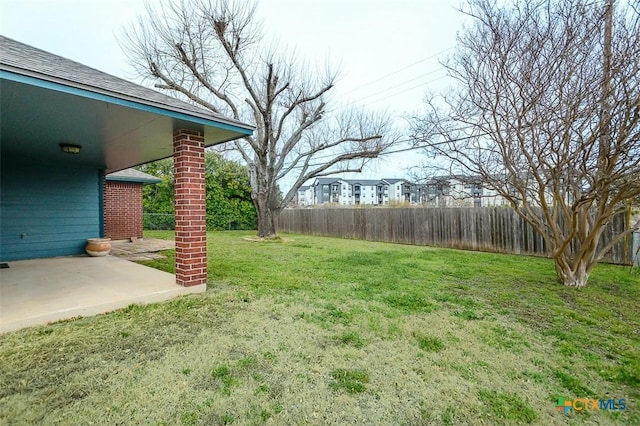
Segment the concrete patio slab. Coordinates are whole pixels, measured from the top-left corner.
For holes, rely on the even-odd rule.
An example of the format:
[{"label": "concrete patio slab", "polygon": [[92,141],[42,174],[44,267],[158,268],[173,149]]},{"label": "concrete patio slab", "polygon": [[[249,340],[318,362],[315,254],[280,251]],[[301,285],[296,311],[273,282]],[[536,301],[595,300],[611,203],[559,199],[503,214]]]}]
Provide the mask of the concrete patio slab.
[{"label": "concrete patio slab", "polygon": [[0,334],[26,327],[82,316],[89,316],[107,312],[137,303],[150,303],[162,301],[181,295],[206,291],[206,285],[184,287],[177,285],[175,275],[137,264],[114,256],[99,257],[74,256],[9,262],[9,268],[0,269]]}]

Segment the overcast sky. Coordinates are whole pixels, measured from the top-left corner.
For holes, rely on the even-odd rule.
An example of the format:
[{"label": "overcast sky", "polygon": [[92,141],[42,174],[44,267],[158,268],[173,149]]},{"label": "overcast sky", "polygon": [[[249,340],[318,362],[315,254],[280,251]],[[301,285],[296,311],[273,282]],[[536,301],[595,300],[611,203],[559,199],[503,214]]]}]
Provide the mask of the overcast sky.
[{"label": "overcast sky", "polygon": [[[444,72],[438,60],[453,51],[456,33],[463,23],[463,15],[456,10],[460,0],[258,0],[258,12],[266,34],[287,47],[295,48],[300,57],[323,64],[327,62],[341,71],[333,96],[335,104],[355,104],[388,111],[399,119],[421,109],[422,99],[427,90],[440,90],[445,86]],[[136,81],[116,38],[123,28],[132,23],[138,15],[144,13],[144,0],[0,0],[0,34],[124,78]],[[378,161],[362,174],[361,178],[406,177],[406,169],[422,162],[418,152],[390,156]]]}]

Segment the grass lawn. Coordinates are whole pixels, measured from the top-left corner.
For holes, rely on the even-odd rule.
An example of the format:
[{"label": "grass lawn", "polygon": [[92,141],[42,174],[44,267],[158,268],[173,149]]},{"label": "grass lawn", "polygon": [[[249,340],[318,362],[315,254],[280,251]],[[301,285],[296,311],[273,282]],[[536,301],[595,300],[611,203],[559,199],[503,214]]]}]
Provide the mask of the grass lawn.
[{"label": "grass lawn", "polygon": [[[36,327],[0,336],[0,424],[139,424],[162,425],[271,424],[386,424],[390,425],[527,424],[640,424],[640,271],[629,268],[599,264],[585,290],[568,289],[556,284],[552,262],[543,259],[286,234],[283,242],[254,243],[242,239],[248,232],[221,232],[208,234],[209,286],[207,293],[142,307],[136,305],[110,314]],[[625,400],[626,410],[571,411],[567,416],[556,409],[558,397],[570,400],[579,397]],[[173,251],[167,251],[168,258],[146,264],[173,272]],[[173,238],[172,233],[152,232],[147,237]]]}]

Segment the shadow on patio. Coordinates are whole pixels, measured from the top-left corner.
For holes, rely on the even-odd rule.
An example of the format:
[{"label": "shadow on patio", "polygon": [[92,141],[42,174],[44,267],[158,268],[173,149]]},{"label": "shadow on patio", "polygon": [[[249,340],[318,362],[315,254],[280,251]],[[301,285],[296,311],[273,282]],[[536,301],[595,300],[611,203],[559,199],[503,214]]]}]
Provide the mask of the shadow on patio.
[{"label": "shadow on patio", "polygon": [[180,295],[206,291],[206,285],[185,288],[176,284],[174,275],[134,263],[115,256],[99,257],[71,256],[54,258],[16,261],[9,263],[9,268],[0,269],[0,334],[31,326],[82,316],[90,316],[115,310],[136,303],[149,303],[167,300]]}]

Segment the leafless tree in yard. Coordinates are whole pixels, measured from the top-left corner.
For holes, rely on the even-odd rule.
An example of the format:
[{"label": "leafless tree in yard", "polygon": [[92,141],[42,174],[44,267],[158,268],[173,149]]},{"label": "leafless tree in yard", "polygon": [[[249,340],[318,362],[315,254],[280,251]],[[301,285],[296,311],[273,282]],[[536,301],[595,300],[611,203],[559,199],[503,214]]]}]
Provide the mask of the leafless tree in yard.
[{"label": "leafless tree in yard", "polygon": [[611,218],[640,194],[640,9],[636,0],[629,7],[615,6],[613,0],[586,2],[578,0],[518,0],[503,6],[491,0],[470,0],[463,10],[474,21],[458,34],[458,50],[444,65],[458,86],[442,98],[429,97],[427,113],[413,120],[413,137],[451,173],[480,176],[487,186],[506,198],[517,212],[542,235],[553,256],[558,280],[567,286],[584,287],[592,269],[611,247],[639,227],[640,223],[632,223],[629,229],[603,247],[598,245],[602,231]]},{"label": "leafless tree in yard", "polygon": [[[148,4],[146,16],[139,18],[137,24],[125,30],[122,44],[131,62],[142,76],[154,82],[156,86],[191,101],[212,111],[255,124],[255,135],[232,142],[249,167],[253,199],[258,215],[258,236],[269,237],[276,235],[277,216],[296,194],[299,187],[312,178],[343,172],[360,171],[367,161],[378,156],[398,138],[392,130],[389,118],[384,115],[355,110],[336,115],[327,109],[328,95],[334,86],[335,74],[329,70],[317,71],[292,56],[264,45],[264,35],[255,17],[255,4],[251,2],[220,0],[185,0],[174,2],[164,0],[156,5]],[[278,184],[285,178],[293,183],[286,193],[280,195]]]}]

